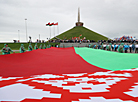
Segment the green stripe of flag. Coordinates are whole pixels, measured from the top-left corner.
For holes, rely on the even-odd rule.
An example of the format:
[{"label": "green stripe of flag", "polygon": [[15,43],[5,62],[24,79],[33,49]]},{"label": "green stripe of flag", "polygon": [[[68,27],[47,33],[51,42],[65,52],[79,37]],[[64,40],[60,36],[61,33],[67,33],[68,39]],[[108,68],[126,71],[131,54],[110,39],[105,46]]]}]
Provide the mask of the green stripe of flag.
[{"label": "green stripe of flag", "polygon": [[132,53],[122,53],[107,51],[102,50],[98,49],[86,48],[75,48],[76,53],[78,54],[85,60],[89,63],[96,66],[106,69],[115,71],[116,70],[121,70],[134,68],[138,68],[138,54]]}]

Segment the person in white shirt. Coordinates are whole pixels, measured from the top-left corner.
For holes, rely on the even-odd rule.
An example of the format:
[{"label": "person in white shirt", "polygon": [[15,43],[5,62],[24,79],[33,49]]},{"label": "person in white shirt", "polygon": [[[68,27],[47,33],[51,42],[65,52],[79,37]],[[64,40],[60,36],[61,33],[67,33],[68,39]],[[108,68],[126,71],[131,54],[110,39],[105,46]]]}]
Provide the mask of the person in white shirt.
[{"label": "person in white shirt", "polygon": [[135,47],[135,53],[138,53],[138,44],[136,44]]},{"label": "person in white shirt", "polygon": [[116,52],[118,48],[118,44],[116,44]]},{"label": "person in white shirt", "polygon": [[132,44],[130,44],[129,46],[130,54],[132,51]]},{"label": "person in white shirt", "polygon": [[106,48],[106,44],[104,42],[103,47],[104,51]]}]

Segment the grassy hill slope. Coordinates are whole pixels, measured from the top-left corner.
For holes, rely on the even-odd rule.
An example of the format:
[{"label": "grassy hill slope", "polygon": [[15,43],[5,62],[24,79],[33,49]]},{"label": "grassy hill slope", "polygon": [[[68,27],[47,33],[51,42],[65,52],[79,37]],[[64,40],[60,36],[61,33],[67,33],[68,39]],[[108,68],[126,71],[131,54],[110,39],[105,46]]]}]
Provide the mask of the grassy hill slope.
[{"label": "grassy hill slope", "polygon": [[85,38],[87,39],[96,41],[101,40],[108,40],[108,38],[95,32],[90,30],[86,28],[81,26],[76,26],[78,27],[75,27],[57,36],[58,38],[63,39],[72,39],[72,37],[79,37],[79,35],[82,35],[81,38],[87,37]]}]

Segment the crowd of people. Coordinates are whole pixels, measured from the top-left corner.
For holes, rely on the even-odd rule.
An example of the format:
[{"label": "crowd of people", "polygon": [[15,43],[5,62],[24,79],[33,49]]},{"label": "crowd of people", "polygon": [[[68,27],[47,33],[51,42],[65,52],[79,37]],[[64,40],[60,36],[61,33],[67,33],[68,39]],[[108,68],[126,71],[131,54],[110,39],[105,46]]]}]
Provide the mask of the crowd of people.
[{"label": "crowd of people", "polygon": [[[27,51],[37,50],[38,49],[42,49],[51,48],[49,47],[54,46],[49,44],[47,46],[44,44],[42,45],[41,43],[39,47],[36,42],[36,44],[35,45],[33,49],[31,42],[30,44],[29,42],[28,50]],[[4,44],[4,46],[1,51],[2,53],[2,55],[10,54],[11,52],[14,53],[14,52],[9,46],[8,48],[8,44]],[[24,44],[21,44],[19,51],[21,53],[22,53],[26,52],[26,50],[24,46]],[[56,44],[55,47],[58,47],[58,44]]]},{"label": "crowd of people", "polygon": [[53,42],[66,43],[85,43],[96,42],[93,40],[76,40],[78,39],[74,40],[70,40],[64,39],[66,40],[49,40],[49,42]]},{"label": "crowd of people", "polygon": [[138,44],[136,43],[137,44],[133,43],[118,43],[120,44],[116,43],[111,44],[113,43],[95,43],[97,44],[91,43],[93,44],[89,44],[89,48],[100,49],[109,51],[113,51],[123,53],[129,53],[127,52],[132,53],[138,53]]},{"label": "crowd of people", "polygon": [[[104,43],[100,42],[98,43],[93,43],[89,44],[88,48],[89,46],[89,48],[98,49],[110,51],[113,51],[123,53],[138,53],[138,43],[106,43],[108,42]],[[47,47],[44,43],[43,46],[41,43],[39,47],[36,42],[35,46],[34,44],[34,48],[33,48],[31,43],[29,43],[28,49],[27,51],[37,50],[38,49],[43,49],[50,48],[52,46],[53,48],[53,45],[48,44]],[[10,54],[12,52],[14,53],[12,49],[9,47],[8,48],[8,44],[4,44],[4,46],[1,51],[3,55]],[[24,44],[21,44],[19,51],[21,53],[22,53],[26,52],[26,50],[24,46]],[[59,47],[57,43],[55,46],[55,47]]]},{"label": "crowd of people", "polygon": [[[50,40],[47,42],[56,43],[54,42],[63,43],[92,43],[97,41],[91,40],[86,40],[88,39],[81,40],[83,39],[77,40],[78,39],[73,40],[67,39],[62,40],[60,39],[61,40],[55,39],[57,40],[52,39],[54,40]],[[100,40],[96,42],[100,42],[105,43],[105,42],[110,43],[121,43],[119,42],[126,43],[138,43],[138,40]]]}]

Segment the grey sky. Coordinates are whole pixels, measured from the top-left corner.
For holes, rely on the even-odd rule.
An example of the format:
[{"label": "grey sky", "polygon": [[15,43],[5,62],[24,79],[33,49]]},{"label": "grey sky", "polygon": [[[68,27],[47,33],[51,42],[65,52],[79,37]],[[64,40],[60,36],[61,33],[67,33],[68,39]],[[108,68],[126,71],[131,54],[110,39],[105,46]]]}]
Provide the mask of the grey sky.
[{"label": "grey sky", "polygon": [[[138,6],[138,0],[0,0],[0,42],[6,42],[8,41],[12,43],[13,39],[18,39],[18,30],[20,30],[19,34],[20,34],[21,41],[26,41],[26,39],[25,18],[27,18],[27,28],[28,36],[32,36],[32,40],[35,41],[39,38],[39,34],[41,35],[40,37],[43,41],[50,37],[50,30],[48,26],[44,25],[49,22],[54,23],[58,22],[59,23],[58,28],[59,26],[59,34],[60,34],[70,29],[75,26],[75,22],[77,22],[78,7],[80,7],[80,12],[81,16],[80,21],[84,23],[84,27],[88,28],[99,33],[104,35],[110,38],[114,38],[123,36],[124,35],[129,35],[138,38]],[[53,37],[54,35],[54,27],[51,27],[51,33]],[[56,36],[58,32],[57,30],[57,26],[55,26],[55,30]]]}]

